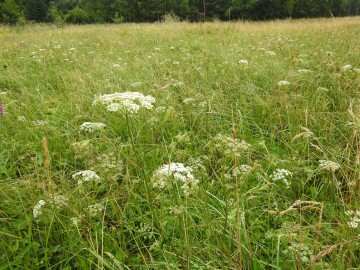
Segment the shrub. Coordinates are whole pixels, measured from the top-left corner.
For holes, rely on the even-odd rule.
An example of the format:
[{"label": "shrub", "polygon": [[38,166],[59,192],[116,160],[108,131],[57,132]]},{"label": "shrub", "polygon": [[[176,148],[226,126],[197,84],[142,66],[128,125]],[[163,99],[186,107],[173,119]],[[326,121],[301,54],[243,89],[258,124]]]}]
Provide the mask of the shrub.
[{"label": "shrub", "polygon": [[68,12],[65,16],[65,20],[67,23],[80,24],[89,23],[93,21],[86,11],[78,7],[75,7],[75,8]]}]

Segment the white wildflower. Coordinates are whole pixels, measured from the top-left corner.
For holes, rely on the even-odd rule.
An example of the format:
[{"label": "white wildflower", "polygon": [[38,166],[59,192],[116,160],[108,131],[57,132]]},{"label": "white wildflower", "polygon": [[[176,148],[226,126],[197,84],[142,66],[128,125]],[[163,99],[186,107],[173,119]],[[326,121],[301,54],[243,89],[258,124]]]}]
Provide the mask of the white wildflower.
[{"label": "white wildflower", "polygon": [[243,175],[246,174],[252,170],[252,167],[246,164],[244,164],[240,165],[240,166],[233,169],[232,173],[234,177],[238,176],[238,177]]},{"label": "white wildflower", "polygon": [[189,104],[195,101],[195,99],[193,98],[186,98],[182,101],[184,102],[182,103]]},{"label": "white wildflower", "polygon": [[309,73],[312,71],[308,69],[299,69],[298,72],[301,73]]},{"label": "white wildflower", "polygon": [[279,87],[280,86],[284,86],[292,84],[290,82],[285,80],[282,80],[278,82]]},{"label": "white wildflower", "polygon": [[300,243],[291,243],[287,250],[284,250],[283,253],[286,254],[289,252],[290,252],[298,258],[299,258],[302,263],[304,264],[308,264],[312,261],[313,257],[313,253],[309,246],[304,245],[306,244]]},{"label": "white wildflower", "polygon": [[289,187],[289,183],[287,178],[292,176],[292,172],[289,171],[285,169],[276,169],[270,176],[270,177],[274,182],[281,181],[288,187]]},{"label": "white wildflower", "polygon": [[63,195],[56,194],[52,196],[52,201],[55,207],[55,208],[60,209],[66,206],[67,206],[68,202],[68,198],[67,197]]},{"label": "white wildflower", "polygon": [[26,120],[25,116],[19,116],[17,119],[18,121],[23,122]]},{"label": "white wildflower", "polygon": [[105,210],[105,208],[102,204],[96,203],[96,204],[88,206],[88,208],[87,209],[90,216],[94,217],[101,213]]},{"label": "white wildflower", "polygon": [[96,158],[96,160],[97,164],[107,172],[112,171],[116,171],[120,172],[123,170],[124,166],[123,162],[121,159],[117,158],[116,154],[113,152],[108,152],[110,153],[106,153],[102,154]]},{"label": "white wildflower", "polygon": [[342,69],[343,71],[347,71],[352,69],[352,65],[348,64],[347,64],[343,66]]},{"label": "white wildflower", "polygon": [[248,65],[248,61],[246,60],[239,60],[238,63],[241,64]]},{"label": "white wildflower", "polygon": [[0,95],[7,95],[7,92],[0,92]]},{"label": "white wildflower", "polygon": [[74,217],[70,218],[70,219],[73,225],[77,227],[80,223],[81,219],[80,221],[80,218],[76,217]]},{"label": "white wildflower", "polygon": [[155,102],[155,98],[149,95],[145,96],[139,92],[123,92],[121,93],[117,93],[101,95],[97,96],[93,102],[93,105],[102,104],[107,106],[108,111],[114,111],[112,112],[121,111],[131,113],[137,113],[140,108],[152,109]]},{"label": "white wildflower", "polygon": [[217,150],[222,152],[226,155],[235,156],[239,157],[242,152],[247,150],[252,146],[244,141],[245,140],[239,141],[237,138],[233,139],[232,137],[221,134],[218,134],[214,137],[215,147]]},{"label": "white wildflower", "polygon": [[120,66],[120,64],[113,64],[112,67],[115,68],[119,68]]},{"label": "white wildflower", "polygon": [[181,188],[186,196],[190,195],[191,191],[197,188],[199,182],[192,173],[193,169],[191,167],[185,166],[181,163],[169,163],[171,164],[166,164],[156,170],[153,175],[151,180],[154,188],[161,188],[159,189],[168,188],[171,184],[173,180],[180,182],[182,184]]},{"label": "white wildflower", "polygon": [[85,131],[88,132],[93,133],[100,130],[104,129],[107,126],[103,123],[85,122],[81,124],[80,129],[81,131]]},{"label": "white wildflower", "polygon": [[100,178],[94,171],[88,170],[82,170],[84,171],[80,171],[72,175],[72,178],[75,180],[77,180],[77,184],[79,185],[83,183],[84,182],[94,181],[97,182],[101,179]]},{"label": "white wildflower", "polygon": [[345,211],[345,213],[348,216],[350,216],[350,221],[348,222],[347,223],[349,227],[354,228],[358,228],[360,221],[360,210],[355,210],[357,211],[351,210]]},{"label": "white wildflower", "polygon": [[32,121],[33,125],[36,127],[44,126],[48,124],[48,122],[44,120],[34,120],[36,121]]},{"label": "white wildflower", "polygon": [[340,168],[340,165],[338,163],[328,160],[319,160],[319,169],[322,170],[329,170],[333,172],[334,172]]},{"label": "white wildflower", "polygon": [[33,210],[33,214],[34,218],[36,218],[41,215],[42,215],[42,213],[41,208],[47,203],[43,200],[39,200],[37,204],[34,206]]}]

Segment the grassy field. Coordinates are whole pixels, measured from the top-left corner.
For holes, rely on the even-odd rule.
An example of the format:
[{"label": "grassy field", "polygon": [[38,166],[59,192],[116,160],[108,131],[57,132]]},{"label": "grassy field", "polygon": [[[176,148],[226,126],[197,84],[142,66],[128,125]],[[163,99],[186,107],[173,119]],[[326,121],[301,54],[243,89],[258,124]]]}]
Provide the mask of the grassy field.
[{"label": "grassy field", "polygon": [[0,269],[323,269],[360,269],[360,48],[360,17],[351,18],[250,23],[191,23],[105,25],[56,27],[50,26],[0,27]]}]

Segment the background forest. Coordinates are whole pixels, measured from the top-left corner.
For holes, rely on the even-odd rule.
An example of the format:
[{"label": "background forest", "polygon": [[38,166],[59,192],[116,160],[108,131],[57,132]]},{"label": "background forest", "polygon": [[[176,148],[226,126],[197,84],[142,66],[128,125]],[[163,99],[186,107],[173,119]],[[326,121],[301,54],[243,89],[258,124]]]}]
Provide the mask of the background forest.
[{"label": "background forest", "polygon": [[236,20],[240,19],[253,20],[264,20],[282,18],[303,18],[339,16],[355,16],[359,14],[360,8],[360,0],[321,0],[317,1],[313,0],[101,0],[103,1],[94,0],[0,0],[0,22],[7,24],[23,23],[27,21],[42,22],[93,23],[102,23],[141,22],[152,22],[164,20],[168,14],[172,14],[171,18],[178,20],[196,21],[223,20]]}]

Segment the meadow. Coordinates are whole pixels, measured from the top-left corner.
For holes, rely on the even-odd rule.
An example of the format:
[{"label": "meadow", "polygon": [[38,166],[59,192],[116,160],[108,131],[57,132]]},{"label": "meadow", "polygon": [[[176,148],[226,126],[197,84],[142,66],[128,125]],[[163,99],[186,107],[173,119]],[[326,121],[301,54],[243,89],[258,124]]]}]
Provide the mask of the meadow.
[{"label": "meadow", "polygon": [[0,269],[335,269],[360,269],[360,17],[350,18],[260,22],[167,23],[69,26],[37,25],[0,28]]}]

